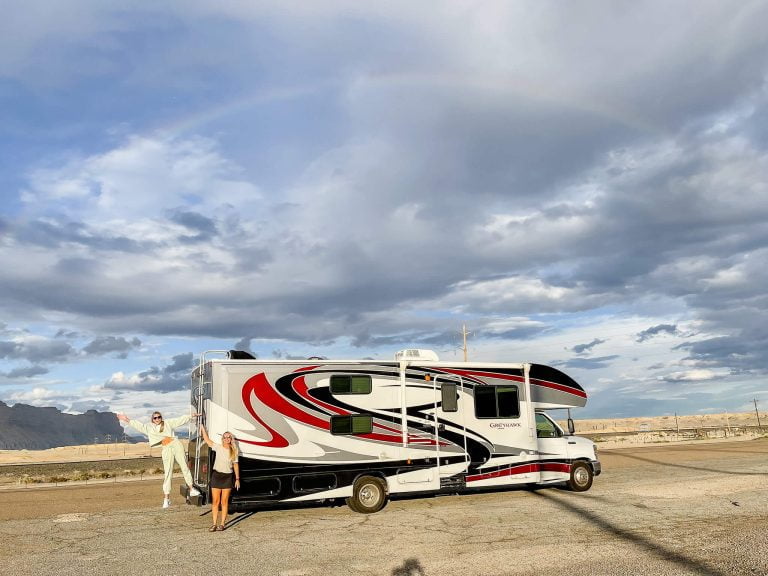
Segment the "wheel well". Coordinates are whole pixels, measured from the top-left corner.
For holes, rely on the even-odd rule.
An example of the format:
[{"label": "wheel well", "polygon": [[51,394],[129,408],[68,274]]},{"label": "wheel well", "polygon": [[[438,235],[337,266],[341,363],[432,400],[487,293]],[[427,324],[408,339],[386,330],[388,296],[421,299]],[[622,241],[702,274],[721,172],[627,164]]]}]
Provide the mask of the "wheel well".
[{"label": "wheel well", "polygon": [[572,465],[572,466],[578,463],[583,463],[589,466],[590,468],[593,472],[594,474],[594,468],[591,461],[589,459],[585,458],[580,458],[573,460]]},{"label": "wheel well", "polygon": [[352,484],[353,486],[357,483],[359,479],[366,476],[371,477],[377,478],[381,480],[384,486],[385,492],[388,496],[389,490],[388,482],[385,475],[380,472],[364,472],[357,475],[354,480]]}]

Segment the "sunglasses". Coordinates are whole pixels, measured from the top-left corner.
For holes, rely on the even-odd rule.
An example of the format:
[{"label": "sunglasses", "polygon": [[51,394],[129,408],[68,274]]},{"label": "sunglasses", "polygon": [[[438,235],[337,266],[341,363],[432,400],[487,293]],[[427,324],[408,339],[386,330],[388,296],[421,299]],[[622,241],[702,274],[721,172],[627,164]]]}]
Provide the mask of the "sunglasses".
[{"label": "sunglasses", "polygon": [[230,440],[234,437],[230,436],[223,436],[222,438],[226,440],[226,439],[230,439]]},{"label": "sunglasses", "polygon": [[162,420],[162,416],[152,416],[152,420]]}]

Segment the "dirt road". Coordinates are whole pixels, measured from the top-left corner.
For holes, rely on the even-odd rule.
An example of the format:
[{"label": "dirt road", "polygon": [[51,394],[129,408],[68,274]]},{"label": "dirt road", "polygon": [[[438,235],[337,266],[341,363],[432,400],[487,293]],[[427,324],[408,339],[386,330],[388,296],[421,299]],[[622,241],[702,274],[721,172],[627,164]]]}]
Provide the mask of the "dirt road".
[{"label": "dirt road", "polygon": [[170,576],[218,573],[293,576],[360,575],[411,576],[467,576],[589,573],[599,575],[768,575],[768,438],[746,442],[608,450],[601,452],[604,470],[589,493],[577,494],[553,488],[393,501],[379,514],[367,516],[353,513],[345,507],[271,511],[235,515],[227,531],[209,535],[207,510],[182,505],[160,510],[160,480],[90,486],[0,491],[0,565],[8,575],[156,574]]}]

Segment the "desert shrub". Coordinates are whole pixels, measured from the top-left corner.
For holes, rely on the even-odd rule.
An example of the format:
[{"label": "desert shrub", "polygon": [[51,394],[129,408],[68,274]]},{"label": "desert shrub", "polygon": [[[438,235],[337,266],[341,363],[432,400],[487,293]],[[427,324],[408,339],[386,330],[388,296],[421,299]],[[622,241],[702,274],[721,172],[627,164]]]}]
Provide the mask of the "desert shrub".
[{"label": "desert shrub", "polygon": [[52,475],[54,476],[49,476],[45,481],[49,483],[59,483],[68,482],[69,480],[70,479],[65,476],[57,475]]}]

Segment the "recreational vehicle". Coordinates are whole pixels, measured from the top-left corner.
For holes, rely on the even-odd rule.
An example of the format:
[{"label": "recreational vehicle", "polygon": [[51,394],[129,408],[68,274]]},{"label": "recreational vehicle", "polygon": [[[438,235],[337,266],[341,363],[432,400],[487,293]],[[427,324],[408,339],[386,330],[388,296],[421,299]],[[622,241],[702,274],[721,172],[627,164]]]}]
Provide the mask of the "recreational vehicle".
[{"label": "recreational vehicle", "polygon": [[[601,469],[594,443],[574,435],[569,413],[569,432],[565,432],[546,411],[585,406],[587,396],[583,388],[565,373],[546,365],[441,361],[433,351],[405,350],[397,353],[393,361],[363,360],[330,360],[317,357],[306,360],[258,360],[243,351],[204,352],[192,376],[192,404],[215,442],[228,430],[234,434],[240,453],[240,489],[231,493],[230,509],[241,510],[262,506],[282,506],[316,501],[345,502],[355,512],[370,513],[380,510],[391,496],[451,494],[521,485],[563,484],[575,492],[588,490]],[[191,504],[205,504],[213,456],[194,425],[190,431],[189,462],[200,497],[188,497],[186,485],[181,492]]]}]

